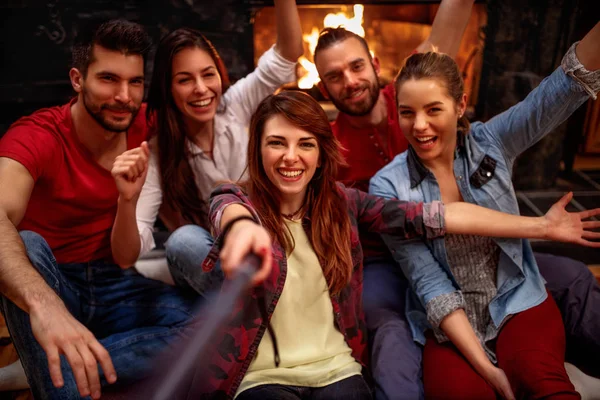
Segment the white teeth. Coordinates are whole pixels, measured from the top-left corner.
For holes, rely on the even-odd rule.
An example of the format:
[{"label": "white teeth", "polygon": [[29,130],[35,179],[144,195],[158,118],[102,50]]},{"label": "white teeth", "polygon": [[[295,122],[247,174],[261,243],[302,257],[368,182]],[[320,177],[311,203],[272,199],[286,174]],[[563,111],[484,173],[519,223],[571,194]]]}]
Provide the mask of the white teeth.
[{"label": "white teeth", "polygon": [[303,171],[304,170],[289,171],[279,170],[279,172],[283,175],[287,177],[296,177],[300,175]]},{"label": "white teeth", "polygon": [[415,139],[420,142],[426,142],[433,139],[434,138],[436,137],[432,136],[429,136],[431,137],[416,137]]},{"label": "white teeth", "polygon": [[189,103],[192,104],[194,106],[198,106],[203,107],[207,106],[212,103],[213,98],[210,98],[208,99],[196,101]]},{"label": "white teeth", "polygon": [[353,98],[360,96],[364,91],[364,89],[357,91],[353,93],[352,93],[350,97]]}]

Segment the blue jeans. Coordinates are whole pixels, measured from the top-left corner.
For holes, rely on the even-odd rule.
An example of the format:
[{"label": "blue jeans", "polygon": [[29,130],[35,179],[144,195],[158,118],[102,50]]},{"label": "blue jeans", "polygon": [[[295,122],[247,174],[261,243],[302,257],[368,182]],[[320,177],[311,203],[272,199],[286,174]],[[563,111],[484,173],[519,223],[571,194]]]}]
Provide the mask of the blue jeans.
[{"label": "blue jeans", "polygon": [[220,288],[224,280],[224,275],[220,267],[220,262],[217,262],[214,267],[209,273],[202,270],[202,263],[210,251],[214,242],[214,240],[208,231],[197,225],[185,225],[175,230],[169,237],[165,245],[167,259],[170,271],[174,281],[179,287],[190,288],[202,296],[206,297],[211,293]]},{"label": "blue jeans", "polygon": [[391,260],[377,259],[364,259],[363,304],[369,339],[369,344],[371,359],[371,370],[375,386],[375,398],[379,400],[390,399],[420,399],[424,397],[421,366],[422,358],[422,348],[418,343],[414,342],[411,330],[405,314],[406,292],[409,287],[408,281],[401,271],[400,267]]},{"label": "blue jeans", "polygon": [[309,387],[293,386],[274,384],[261,385],[244,391],[235,399],[240,400],[334,400],[338,399],[343,400],[366,400],[373,399],[369,388],[362,376],[356,375],[323,387],[313,388]]},{"label": "blue jeans", "polygon": [[[371,358],[371,368],[375,384],[375,398],[379,400],[388,399],[418,399],[424,396],[421,375],[422,348],[412,340],[412,335],[405,314],[405,293],[409,284],[397,265],[365,260],[363,302],[370,342]],[[597,361],[600,357],[600,287],[586,265],[573,259],[545,254],[535,253],[535,258],[542,276],[547,280],[546,286],[560,309],[565,326],[567,345],[567,360],[589,374],[600,378],[600,368]]]},{"label": "blue jeans", "polygon": [[[195,296],[186,296],[176,289],[157,281],[144,278],[132,268],[125,270],[114,264],[101,261],[58,265],[49,246],[39,234],[24,230],[20,234],[31,262],[48,284],[61,298],[72,315],[92,332],[109,353],[117,373],[118,380],[115,385],[127,384],[141,379],[151,370],[153,359],[175,339],[179,337],[191,318]],[[2,296],[2,310],[14,344],[24,367],[35,399],[80,399],[73,374],[65,358],[61,355],[61,367],[65,385],[60,390],[53,386],[48,369],[46,354],[33,335],[29,315]],[[103,387],[109,385],[101,372],[100,378]]]}]

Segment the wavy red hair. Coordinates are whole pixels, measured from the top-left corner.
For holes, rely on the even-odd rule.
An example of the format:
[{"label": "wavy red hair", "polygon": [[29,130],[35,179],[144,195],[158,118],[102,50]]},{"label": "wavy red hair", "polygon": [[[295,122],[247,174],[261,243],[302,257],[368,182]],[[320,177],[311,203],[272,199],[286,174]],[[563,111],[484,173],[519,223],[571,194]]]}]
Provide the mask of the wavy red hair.
[{"label": "wavy red hair", "polygon": [[261,144],[266,122],[275,115],[281,115],[298,128],[315,135],[320,151],[320,166],[308,186],[304,206],[304,211],[310,222],[309,238],[316,254],[323,267],[323,272],[331,294],[337,294],[349,283],[353,269],[350,239],[351,227],[345,193],[337,187],[336,178],[340,166],[346,165],[340,150],[342,146],[334,136],[326,114],[319,104],[307,94],[297,91],[284,91],[265,98],[258,107],[251,120],[250,126],[248,152],[248,164],[249,180],[243,184],[260,216],[264,227],[289,253],[294,249],[294,242],[280,212],[280,195],[274,184],[269,180],[263,167],[261,152]]}]

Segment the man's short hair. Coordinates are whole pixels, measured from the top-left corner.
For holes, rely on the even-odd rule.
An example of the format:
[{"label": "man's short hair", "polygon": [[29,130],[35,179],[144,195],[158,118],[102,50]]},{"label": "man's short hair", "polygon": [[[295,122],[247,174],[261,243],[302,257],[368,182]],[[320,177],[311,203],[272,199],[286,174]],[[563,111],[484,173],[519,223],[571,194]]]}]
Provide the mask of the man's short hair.
[{"label": "man's short hair", "polygon": [[85,35],[85,33],[78,36],[72,49],[72,66],[80,71],[85,78],[89,65],[94,61],[93,56],[93,51],[95,44],[109,50],[114,51],[118,51],[126,55],[139,55],[144,58],[144,62],[152,44],[151,40],[145,29],[140,25],[136,23],[124,20],[111,20],[101,24],[94,30]]},{"label": "man's short hair", "polygon": [[313,58],[316,65],[317,56],[319,52],[328,48],[339,42],[341,42],[351,38],[357,39],[362,45],[370,58],[372,57],[366,40],[362,37],[340,26],[336,28],[330,27],[324,28],[320,33],[317,44],[314,51]]}]

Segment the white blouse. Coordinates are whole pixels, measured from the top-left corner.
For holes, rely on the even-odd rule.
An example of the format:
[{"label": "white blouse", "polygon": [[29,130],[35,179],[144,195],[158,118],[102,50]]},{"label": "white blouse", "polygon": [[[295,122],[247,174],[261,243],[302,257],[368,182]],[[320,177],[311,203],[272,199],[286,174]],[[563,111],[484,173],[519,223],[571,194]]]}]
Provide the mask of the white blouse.
[{"label": "white blouse", "polygon": [[[214,130],[213,159],[209,158],[200,148],[191,141],[187,141],[190,151],[190,164],[195,175],[195,179],[201,198],[207,200],[214,186],[222,181],[238,181],[245,172],[247,158],[248,126],[252,115],[261,101],[282,85],[296,79],[295,72],[296,63],[283,58],[273,47],[262,55],[255,70],[244,78],[239,80],[227,90],[221,98],[217,114],[214,119]],[[140,256],[144,255],[155,247],[152,231],[162,202],[162,191],[157,159],[152,151],[150,158],[148,174],[137,204],[136,215],[141,244]]]}]

